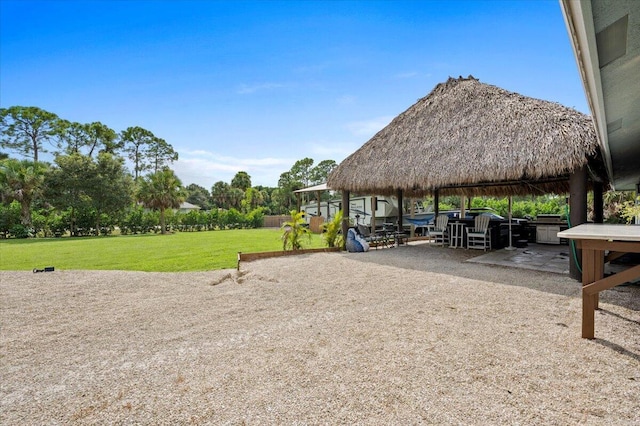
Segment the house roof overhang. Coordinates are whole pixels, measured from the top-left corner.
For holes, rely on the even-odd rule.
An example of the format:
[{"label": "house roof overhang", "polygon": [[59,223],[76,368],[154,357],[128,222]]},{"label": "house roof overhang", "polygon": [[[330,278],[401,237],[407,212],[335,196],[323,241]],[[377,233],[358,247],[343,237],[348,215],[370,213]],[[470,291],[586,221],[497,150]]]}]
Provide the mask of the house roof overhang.
[{"label": "house roof overhang", "polygon": [[640,2],[633,0],[560,0],[561,6],[583,84],[589,107],[593,115],[609,179],[616,190],[637,190],[640,183],[640,78]]}]

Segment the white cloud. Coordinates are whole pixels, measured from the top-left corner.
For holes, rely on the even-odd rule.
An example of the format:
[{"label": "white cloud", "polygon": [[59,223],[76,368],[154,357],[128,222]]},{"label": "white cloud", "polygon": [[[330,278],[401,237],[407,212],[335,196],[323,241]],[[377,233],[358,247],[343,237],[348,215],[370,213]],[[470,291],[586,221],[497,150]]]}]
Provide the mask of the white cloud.
[{"label": "white cloud", "polygon": [[358,149],[361,145],[361,143],[330,143],[332,144],[317,142],[309,144],[313,158],[317,160],[318,162],[327,159],[331,159],[339,163],[348,156]]},{"label": "white cloud", "polygon": [[241,158],[222,155],[214,152],[203,150],[197,150],[181,149],[180,152],[181,158],[191,158],[200,160],[205,159],[226,164],[231,164],[235,166],[242,167],[263,166],[280,165],[290,163],[290,159],[275,158],[271,157],[259,158]]},{"label": "white cloud", "polygon": [[414,71],[409,71],[411,72],[407,72],[396,74],[395,77],[399,79],[403,79],[412,78],[418,76],[418,72]]},{"label": "white cloud", "polygon": [[268,83],[263,83],[251,85],[241,84],[236,93],[244,95],[247,94],[252,94],[258,92],[258,91],[271,90],[283,87],[286,85],[280,83],[266,82]]},{"label": "white cloud", "polygon": [[343,95],[337,99],[338,104],[343,105],[350,105],[355,104],[357,98],[355,96],[349,95]]},{"label": "white cloud", "polygon": [[345,158],[357,150],[367,139],[361,138],[356,142],[334,142],[328,143],[321,141],[306,142],[307,153],[300,153],[300,158],[276,158],[272,157],[254,158],[242,158],[225,155],[205,150],[197,150],[181,149],[179,159],[171,167],[185,186],[194,183],[199,185],[209,190],[215,182],[222,181],[230,183],[237,172],[246,171],[251,177],[252,184],[275,187],[281,174],[289,170],[294,163],[301,158],[308,156],[319,162],[327,159],[331,159],[339,163]]},{"label": "white cloud", "polygon": [[399,73],[394,76],[397,79],[408,79],[420,77],[424,78],[428,78],[432,76],[432,74],[430,73],[424,73],[416,71],[409,71],[407,72]]},{"label": "white cloud", "polygon": [[325,71],[331,68],[335,63],[331,61],[325,61],[323,62],[319,62],[314,64],[304,65],[299,66],[293,68],[293,72],[300,73],[320,73]]},{"label": "white cloud", "polygon": [[356,121],[349,123],[345,126],[351,133],[357,136],[365,137],[369,138],[371,137],[390,123],[393,118],[392,116],[383,116],[381,117],[373,118],[369,120],[361,121]]},{"label": "white cloud", "polygon": [[195,183],[209,189],[215,182],[220,181],[229,183],[238,171],[246,171],[251,177],[252,185],[277,186],[279,175],[290,169],[295,160],[283,158],[242,158],[220,155],[216,153],[203,150],[180,150],[180,159],[171,166],[185,185]]}]

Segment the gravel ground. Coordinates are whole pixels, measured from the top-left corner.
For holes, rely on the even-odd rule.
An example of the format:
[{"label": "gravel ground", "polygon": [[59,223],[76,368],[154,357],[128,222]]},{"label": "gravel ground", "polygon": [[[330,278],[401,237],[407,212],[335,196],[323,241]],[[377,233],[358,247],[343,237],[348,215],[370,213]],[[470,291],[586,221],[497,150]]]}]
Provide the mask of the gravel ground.
[{"label": "gravel ground", "polygon": [[563,275],[474,264],[463,261],[473,253],[417,244],[365,253],[327,253],[261,260],[242,264],[241,269],[198,273],[153,273],[110,271],[56,271],[52,273],[0,272],[0,423],[4,425],[95,424],[552,424],[640,424],[640,286],[622,286],[601,294],[601,309],[596,315],[596,340],[580,339],[581,300],[579,283]]}]

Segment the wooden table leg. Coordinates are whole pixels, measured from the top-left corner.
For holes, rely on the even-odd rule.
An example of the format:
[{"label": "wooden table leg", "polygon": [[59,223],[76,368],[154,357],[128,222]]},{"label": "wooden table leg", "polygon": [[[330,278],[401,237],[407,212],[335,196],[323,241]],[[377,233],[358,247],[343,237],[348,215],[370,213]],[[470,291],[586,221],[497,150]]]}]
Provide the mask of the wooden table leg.
[{"label": "wooden table leg", "polygon": [[[604,250],[594,250],[593,258],[594,256],[594,268],[593,281],[601,280],[604,276]],[[594,295],[594,309],[599,310],[599,293]]]},{"label": "wooden table leg", "polygon": [[583,301],[582,324],[582,337],[589,339],[594,339],[595,319],[595,296],[586,294],[587,293],[583,292]]},{"label": "wooden table leg", "polygon": [[[582,294],[583,298],[582,315],[582,338],[594,339],[594,328],[596,299],[597,295],[589,295],[585,293],[583,288]],[[595,250],[591,249],[582,249],[582,281],[583,287],[596,281],[597,266],[597,255]]]}]

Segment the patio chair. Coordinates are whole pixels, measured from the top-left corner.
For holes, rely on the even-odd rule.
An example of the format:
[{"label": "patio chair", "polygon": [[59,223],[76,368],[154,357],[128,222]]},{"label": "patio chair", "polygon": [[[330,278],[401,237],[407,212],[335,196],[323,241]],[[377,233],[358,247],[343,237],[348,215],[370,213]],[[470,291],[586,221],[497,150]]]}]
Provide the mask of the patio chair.
[{"label": "patio chair", "polygon": [[379,246],[387,247],[387,242],[386,234],[382,235],[375,234],[371,234],[370,228],[362,224],[357,224],[357,233],[366,241],[370,243],[370,245],[376,248]]},{"label": "patio chair", "polygon": [[491,248],[491,238],[489,226],[491,217],[487,215],[482,214],[475,217],[473,228],[468,229],[467,234],[467,249],[482,249],[485,251]]},{"label": "patio chair", "polygon": [[439,245],[444,246],[445,243],[448,244],[448,235],[447,228],[449,219],[448,215],[439,215],[436,219],[435,226],[429,232],[430,237],[434,238],[434,243]]}]

